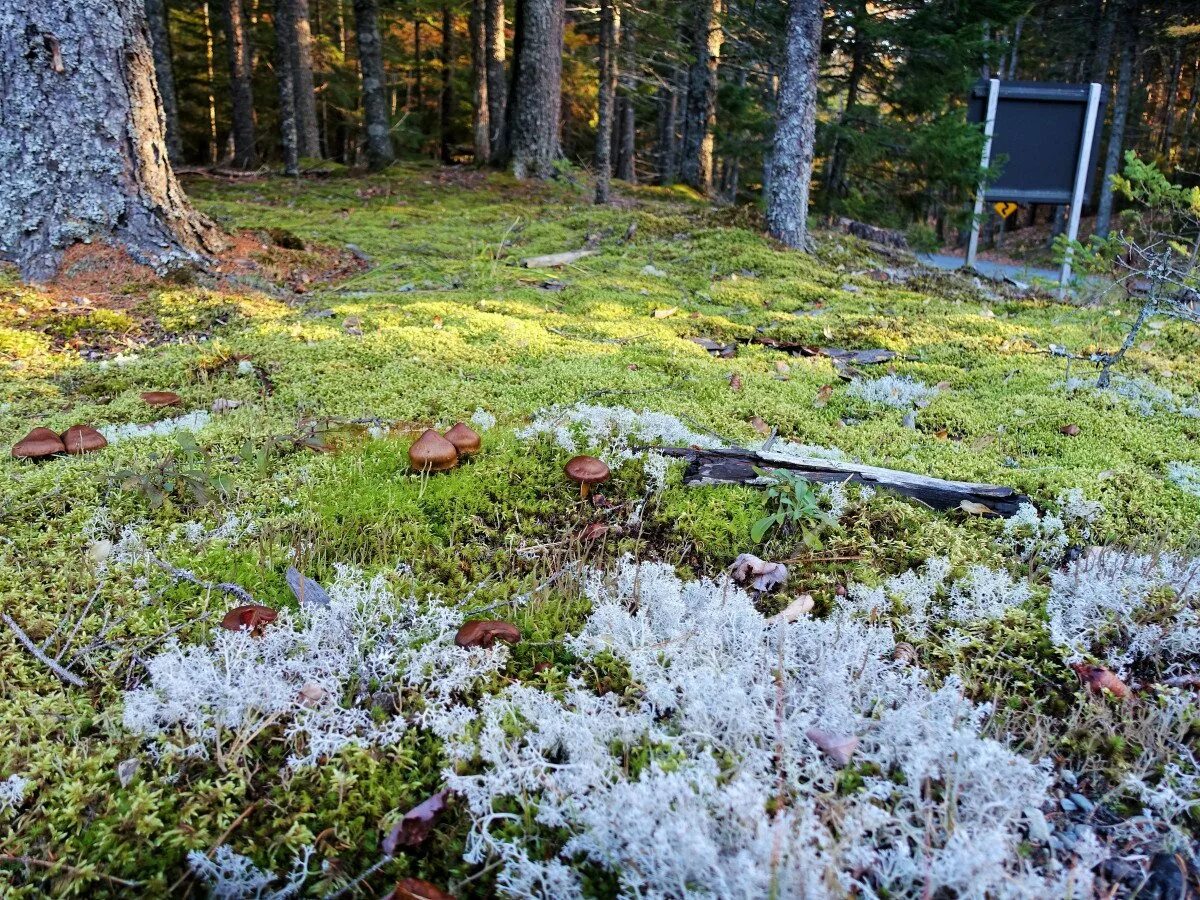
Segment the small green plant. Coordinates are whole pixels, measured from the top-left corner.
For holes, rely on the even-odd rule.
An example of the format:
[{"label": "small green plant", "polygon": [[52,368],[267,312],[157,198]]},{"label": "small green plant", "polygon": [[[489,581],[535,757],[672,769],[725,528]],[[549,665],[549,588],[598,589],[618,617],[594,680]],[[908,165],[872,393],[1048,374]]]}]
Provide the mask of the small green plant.
[{"label": "small green plant", "polygon": [[755,473],[771,482],[767,492],[768,504],[773,507],[771,513],[755,522],[751,529],[751,538],[757,543],[761,543],[772,529],[778,528],[785,533],[798,531],[806,546],[815,551],[823,548],[822,532],[837,525],[837,521],[820,506],[819,498],[811,483],[802,477],[780,469],[768,470],[755,468]]},{"label": "small green plant", "polygon": [[186,430],[177,433],[179,449],[164,457],[152,454],[149,468],[139,471],[130,469],[117,472],[114,476],[123,489],[142,494],[154,510],[175,504],[187,508],[206,506],[217,499],[229,500],[234,491],[234,483],[228,475],[214,471],[209,457],[197,444],[193,435]]}]

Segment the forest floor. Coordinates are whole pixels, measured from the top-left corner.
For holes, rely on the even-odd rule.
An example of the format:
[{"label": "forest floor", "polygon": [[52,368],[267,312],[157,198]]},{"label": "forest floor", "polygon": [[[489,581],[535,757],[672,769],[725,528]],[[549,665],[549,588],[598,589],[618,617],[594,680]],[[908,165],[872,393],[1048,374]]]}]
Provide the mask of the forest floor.
[{"label": "forest floor", "polygon": [[[782,251],[761,236],[753,210],[711,208],[680,190],[626,189],[611,208],[594,208],[585,184],[524,185],[504,176],[404,164],[382,176],[188,181],[194,201],[237,239],[216,273],[159,278],[99,247],[75,253],[57,283],[33,288],[0,271],[0,441],[6,448],[35,426],[96,425],[110,441],[99,453],[0,463],[0,893],[6,896],[381,896],[407,876],[460,896],[677,896],[1181,896],[1198,848],[1197,686],[1200,676],[1200,400],[1200,331],[1156,321],[1129,354],[1112,389],[1094,390],[1095,369],[1055,354],[1115,349],[1138,311],[1129,300],[1088,307],[917,267],[844,235],[821,233],[813,256]],[[884,491],[776,485],[804,511],[753,541],[754,523],[784,506],[754,486],[684,484],[684,469],[640,444],[759,447],[774,434],[772,450],[1014,487],[1033,501],[1011,520],[971,506],[942,512]],[[465,421],[482,434],[483,451],[445,474],[412,473],[407,454],[415,434]],[[519,628],[520,642],[460,648],[454,638],[465,619],[497,619]],[[745,586],[730,582],[729,567],[743,553],[788,564],[786,583]],[[603,456],[613,476],[584,499],[562,468],[577,451]],[[222,616],[248,597],[281,613],[253,632],[222,630]],[[891,362],[843,367],[810,347],[893,350]],[[596,252],[558,270],[522,267],[522,258],[585,248]],[[145,391],[176,391],[178,407],[150,407]],[[395,896],[439,896],[411,880]]]}]

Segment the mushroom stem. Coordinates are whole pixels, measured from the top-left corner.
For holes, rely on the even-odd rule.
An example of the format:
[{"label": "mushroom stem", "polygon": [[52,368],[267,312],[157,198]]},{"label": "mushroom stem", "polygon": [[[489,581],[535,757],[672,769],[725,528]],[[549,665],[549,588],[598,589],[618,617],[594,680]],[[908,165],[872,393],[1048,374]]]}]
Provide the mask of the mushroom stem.
[{"label": "mushroom stem", "polygon": [[580,484],[580,495],[581,499],[587,499],[590,489],[590,485],[585,482]]}]

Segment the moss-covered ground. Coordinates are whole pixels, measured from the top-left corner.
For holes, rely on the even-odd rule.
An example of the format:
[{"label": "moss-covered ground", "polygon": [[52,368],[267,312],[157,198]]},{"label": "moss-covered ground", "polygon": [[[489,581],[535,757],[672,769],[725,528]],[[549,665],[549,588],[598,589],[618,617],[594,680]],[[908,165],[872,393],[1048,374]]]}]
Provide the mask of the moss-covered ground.
[{"label": "moss-covered ground", "polygon": [[[523,630],[506,677],[532,679],[538,662],[570,662],[556,641],[579,626],[587,606],[567,589],[542,588],[532,603],[509,611],[502,602],[543,583],[567,559],[610,560],[625,552],[666,560],[696,574],[715,574],[746,550],[774,559],[797,558],[787,596],[807,590],[827,610],[839,585],[906,571],[936,553],[959,565],[999,562],[999,522],[885,497],[855,510],[816,554],[792,536],[751,544],[750,525],[767,512],[762,492],[742,487],[684,488],[677,470],[636,529],[610,529],[599,541],[580,542],[583,526],[607,516],[561,477],[566,454],[547,440],[523,442],[513,434],[541,407],[578,401],[661,410],[746,447],[763,441],[756,418],[789,440],[840,449],[865,462],[948,478],[1013,485],[1041,505],[1072,487],[1106,507],[1092,538],[1101,543],[1185,548],[1194,541],[1200,501],[1167,479],[1168,461],[1200,461],[1200,420],[1061,388],[1068,371],[1051,344],[1082,354],[1118,346],[1137,309],[1128,301],[1087,309],[1045,296],[1020,297],[945,274],[877,281],[897,265],[843,234],[821,234],[815,255],[781,251],[760,235],[752,213],[713,209],[679,191],[637,189],[609,209],[591,206],[585,186],[520,184],[507,178],[406,164],[380,177],[190,183],[197,205],[240,238],[236,280],[92,277],[89,303],[0,274],[0,443],[7,447],[35,425],[146,423],[232,399],[243,405],[211,419],[187,454],[176,435],[118,442],[98,453],[37,463],[0,458],[0,607],[52,653],[81,621],[63,661],[104,633],[72,667],[87,687],[66,686],[0,627],[0,780],[16,772],[31,781],[23,804],[0,818],[0,894],[13,897],[183,894],[190,889],[185,854],[227,842],[265,867],[284,871],[297,848],[310,844],[328,868],[306,888],[318,897],[375,863],[381,836],[400,814],[439,788],[439,746],[417,730],[391,751],[349,750],[323,766],[285,773],[281,735],[264,732],[242,766],[225,770],[211,761],[157,763],[122,725],[122,691],[139,680],[141,659],[164,633],[202,642],[229,604],[224,594],[166,580],[147,585],[113,571],[103,576],[87,552],[99,509],[115,525],[136,523],[169,561],[207,581],[237,583],[271,606],[295,605],[283,576],[289,563],[321,582],[344,562],[373,573],[409,563],[417,591],[496,610]],[[1084,694],[1048,639],[1036,603],[955,648],[930,638],[916,649],[934,672],[961,674],[970,692],[1014,707],[1006,729],[1098,780],[1115,777],[1132,753],[1119,716]],[[714,358],[688,337],[736,341],[762,336],[811,345],[895,350],[894,371],[943,388],[914,418],[852,398],[830,361],[743,342],[732,359]],[[393,860],[363,887],[367,897],[407,873],[484,897],[491,882],[461,861],[466,819],[452,813],[425,849]],[[1200,330],[1175,323],[1146,332],[1123,369],[1189,398],[1200,384]],[[479,408],[497,417],[478,459],[436,478],[410,474],[406,452],[415,429],[468,419]],[[185,521],[213,529],[234,513],[255,529],[237,540],[171,541]],[[632,461],[603,490],[611,503],[634,503],[646,493],[641,465]],[[598,252],[559,271],[521,268],[520,258],[590,246]],[[144,390],[177,390],[183,409],[154,410],[138,399]],[[314,434],[338,452],[314,453],[287,438]],[[387,422],[389,436],[372,437],[346,420]]]}]

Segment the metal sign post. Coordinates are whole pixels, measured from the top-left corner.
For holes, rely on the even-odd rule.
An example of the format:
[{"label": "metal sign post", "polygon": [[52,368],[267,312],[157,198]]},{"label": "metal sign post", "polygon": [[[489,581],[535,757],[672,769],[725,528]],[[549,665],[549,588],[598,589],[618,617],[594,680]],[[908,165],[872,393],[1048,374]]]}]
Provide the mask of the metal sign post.
[{"label": "metal sign post", "polygon": [[981,174],[975,199],[971,231],[965,264],[967,268],[973,268],[976,262],[983,212],[985,193],[984,177],[990,164],[992,143],[1000,83],[999,79],[990,79],[984,127],[984,144],[981,156]]},{"label": "metal sign post", "polygon": [[[1073,243],[1077,239],[1082,206],[1089,169],[1094,132],[1101,93],[1101,85],[1093,82],[1089,87],[1089,91],[1085,118],[1080,143],[1080,151],[1069,212],[1068,229],[1068,240]],[[1072,250],[1069,244],[1065,251],[1059,279],[1060,295],[1064,294],[1071,277],[1071,262]]]}]

